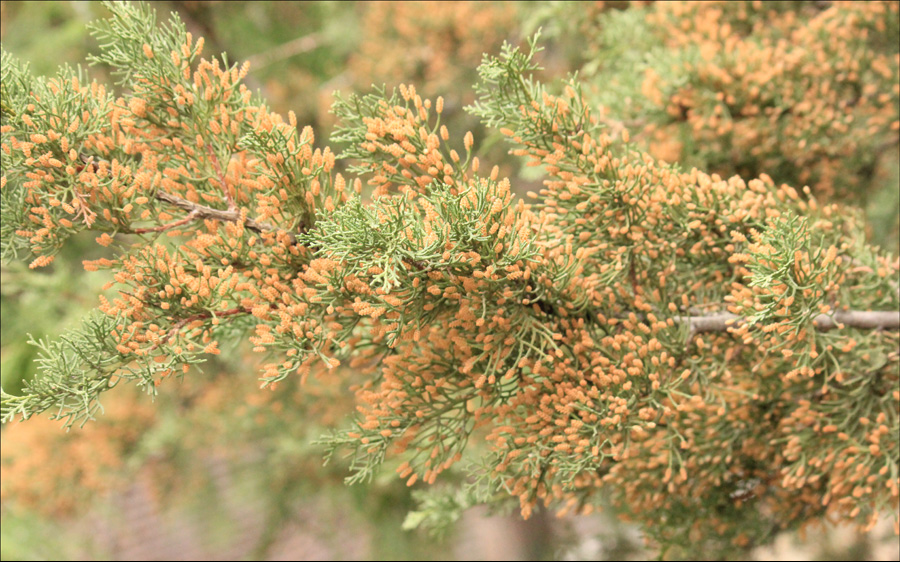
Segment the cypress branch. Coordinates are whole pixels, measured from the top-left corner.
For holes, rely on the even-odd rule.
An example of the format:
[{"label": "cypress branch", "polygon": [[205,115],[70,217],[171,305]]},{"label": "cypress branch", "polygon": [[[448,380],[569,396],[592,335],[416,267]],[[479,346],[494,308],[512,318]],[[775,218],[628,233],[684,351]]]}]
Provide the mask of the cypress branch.
[{"label": "cypress branch", "polygon": [[[333,108],[340,124],[331,141],[345,145],[341,155],[315,148],[313,130],[271,112],[241,84],[249,68],[201,58],[202,41],[194,42],[177,18],[160,28],[148,6],[111,2],[112,19],[93,25],[102,46],[96,60],[112,65],[128,93],[118,99],[68,69],[53,79],[32,76],[6,52],[2,56],[3,259],[30,254],[32,268],[47,266],[72,234],[89,229],[110,253],[84,267],[113,269],[118,297],[105,299],[79,330],[41,347],[41,372],[20,397],[3,393],[3,422],[49,410],[69,425],[97,414],[100,396],[118,380],[131,380],[153,392],[157,383],[220,351],[219,342],[238,332],[269,357],[260,377],[265,385],[327,372],[347,362],[365,382],[354,387],[358,415],[324,441],[330,452],[350,450],[351,483],[371,478],[388,457],[401,456],[400,477],[431,484],[465,459],[473,461],[460,503],[497,496],[517,502],[525,518],[539,505],[587,511],[608,502],[644,521],[657,540],[705,555],[704,546],[766,539],[773,526],[791,527],[824,517],[870,525],[882,510],[898,508],[900,447],[896,441],[900,389],[898,259],[867,244],[859,215],[760,173],[757,179],[728,178],[663,163],[634,142],[615,119],[601,119],[577,77],[549,87],[535,79],[538,37],[525,52],[510,45],[483,60],[471,113],[508,139],[511,154],[543,169],[544,186],[525,203],[509,179],[481,168],[473,133],[465,133],[458,147],[442,120],[443,100],[423,100],[412,85],[337,100]],[[828,9],[811,23],[810,38],[833,32],[847,45],[840,10]],[[126,248],[111,245],[119,232],[172,234]],[[777,99],[770,113],[788,122],[804,112]],[[671,95],[676,121],[695,118],[679,100],[694,91]],[[866,21],[869,8],[847,7],[849,21]],[[338,159],[349,164],[350,181],[334,170]],[[375,190],[370,202],[360,199],[364,179]],[[698,528],[716,529],[692,544]],[[809,49],[832,49],[811,39]],[[59,115],[85,116],[66,123]]]}]

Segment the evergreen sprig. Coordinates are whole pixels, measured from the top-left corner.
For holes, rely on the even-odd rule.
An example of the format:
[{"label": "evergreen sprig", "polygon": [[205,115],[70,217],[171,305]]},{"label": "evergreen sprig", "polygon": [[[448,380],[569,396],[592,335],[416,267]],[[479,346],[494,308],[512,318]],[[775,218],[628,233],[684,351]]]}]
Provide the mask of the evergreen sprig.
[{"label": "evergreen sprig", "polygon": [[[675,556],[722,555],[768,540],[776,529],[797,527],[828,517],[870,526],[884,508],[897,510],[900,412],[898,259],[865,245],[859,217],[762,175],[758,179],[724,178],[657,161],[597,117],[576,76],[552,87],[535,80],[537,35],[526,53],[509,44],[481,64],[472,113],[508,138],[514,154],[543,169],[547,179],[531,205],[516,196],[511,180],[481,171],[471,132],[464,135],[462,159],[442,118],[443,100],[423,100],[411,85],[338,100],[333,108],[341,122],[332,140],[346,145],[339,158],[350,162],[351,184],[335,171],[335,153],[314,147],[313,131],[272,113],[240,83],[248,68],[200,59],[201,49],[176,18],[159,28],[149,7],[110,3],[113,17],[93,28],[102,45],[97,60],[114,66],[125,92],[118,99],[66,69],[54,80],[33,78],[4,52],[3,97],[3,257],[10,260],[26,247],[34,256],[32,267],[46,266],[66,236],[90,228],[113,253],[84,267],[112,269],[118,296],[106,300],[80,331],[40,347],[42,371],[20,397],[3,393],[3,421],[50,411],[70,424],[96,414],[99,394],[124,378],[152,388],[243,332],[268,357],[262,384],[273,386],[290,377],[325,376],[344,361],[358,371],[358,417],[322,441],[330,456],[348,450],[352,483],[370,479],[387,458],[399,457],[401,477],[431,483],[465,458],[469,480],[458,496],[424,497],[422,509],[407,522],[443,525],[473,502],[517,503],[526,518],[539,505],[586,513],[608,501],[646,525],[648,535]],[[371,202],[360,198],[364,178],[375,189]]]}]

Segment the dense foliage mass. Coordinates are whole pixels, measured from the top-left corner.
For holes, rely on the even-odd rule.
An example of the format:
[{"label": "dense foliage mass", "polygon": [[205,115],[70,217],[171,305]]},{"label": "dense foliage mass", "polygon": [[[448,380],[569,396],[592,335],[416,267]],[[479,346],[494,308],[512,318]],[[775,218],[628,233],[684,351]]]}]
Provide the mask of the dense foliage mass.
[{"label": "dense foliage mass", "polygon": [[[241,83],[249,67],[201,57],[202,47],[176,18],[160,28],[146,6],[110,4],[113,16],[92,26],[102,48],[94,60],[114,68],[121,95],[65,67],[53,78],[35,77],[6,50],[2,56],[2,257],[45,268],[73,235],[90,230],[110,253],[84,262],[84,269],[113,271],[115,292],[75,331],[58,340],[39,342],[41,373],[18,394],[3,392],[3,421],[49,411],[70,426],[97,416],[102,392],[128,380],[148,390],[246,339],[267,356],[261,380],[269,388],[317,377],[351,384],[358,414],[322,440],[332,453],[350,451],[353,482],[369,479],[386,459],[399,458],[401,478],[433,484],[450,468],[467,463],[465,483],[426,496],[415,522],[437,525],[472,504],[516,501],[525,518],[539,505],[586,514],[609,500],[673,556],[722,556],[768,542],[773,533],[828,518],[870,526],[900,499],[900,385],[898,259],[867,243],[861,213],[824,200],[856,190],[863,153],[898,140],[898,58],[872,48],[871,57],[844,61],[845,49],[867,50],[866,38],[893,34],[897,4],[829,7],[789,34],[789,11],[697,6],[661,8],[647,21],[665,30],[669,49],[696,52],[685,78],[666,83],[649,66],[643,85],[648,138],[673,126],[703,150],[693,154],[714,170],[748,173],[747,180],[665,163],[608,118],[614,105],[594,106],[590,83],[576,77],[547,85],[535,79],[537,37],[524,50],[507,44],[479,66],[469,113],[506,138],[512,155],[543,171],[543,189],[524,200],[497,166],[480,162],[473,133],[451,132],[442,121],[444,99],[423,99],[412,84],[336,100],[338,154],[316,144],[313,130],[272,112]],[[725,58],[713,47],[739,25],[737,58]],[[794,98],[775,88],[772,73],[798,73]],[[821,60],[848,65],[825,74]],[[785,179],[814,186],[795,190]]]}]

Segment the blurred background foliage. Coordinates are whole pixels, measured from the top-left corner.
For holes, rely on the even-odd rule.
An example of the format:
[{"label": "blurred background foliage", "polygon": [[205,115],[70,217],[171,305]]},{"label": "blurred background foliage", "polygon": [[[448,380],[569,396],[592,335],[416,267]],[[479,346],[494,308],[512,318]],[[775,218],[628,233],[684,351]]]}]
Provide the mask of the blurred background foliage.
[{"label": "blurred background foliage", "polygon": [[[154,2],[161,20],[176,11],[194,35],[206,37],[206,56],[227,51],[229,60],[251,60],[248,82],[279,113],[295,112],[299,123],[314,126],[318,145],[326,145],[335,120],[329,112],[333,92],[365,91],[373,85],[414,84],[423,97],[445,97],[443,118],[455,138],[472,129],[481,161],[498,165],[520,193],[540,187],[540,169],[525,167],[507,155],[498,133],[483,130],[462,108],[474,100],[471,87],[483,52],[497,53],[504,40],[518,44],[541,27],[543,80],[578,72],[600,116],[612,129],[625,129],[656,157],[726,175],[768,173],[776,181],[809,186],[819,198],[865,209],[873,242],[897,254],[900,204],[898,44],[900,33],[897,2],[829,11],[832,2],[801,2],[656,5],[650,2],[170,2]],[[355,382],[353,372],[300,385],[290,380],[271,393],[255,385],[257,358],[237,339],[228,351],[204,364],[203,371],[161,386],[155,403],[133,387],[108,393],[102,418],[67,434],[46,418],[2,427],[1,559],[134,558],[392,558],[623,559],[645,556],[635,530],[599,517],[558,520],[541,512],[524,524],[514,516],[473,523],[484,511],[448,523],[450,531],[442,541],[401,528],[405,516],[416,504],[389,461],[377,481],[348,488],[341,483],[348,470],[338,460],[322,467],[322,450],[312,442],[355,412],[347,388]],[[68,246],[50,267],[34,272],[18,262],[2,266],[0,360],[3,389],[14,394],[34,372],[31,338],[57,337],[96,305],[106,275],[82,271],[81,260],[101,257],[104,251],[86,235]],[[60,64],[81,64],[94,46],[84,24],[106,15],[99,2],[0,2],[0,35],[5,49],[29,63],[34,74],[52,74]],[[836,545],[819,541],[812,553],[863,558],[897,557],[894,550],[883,551],[879,530],[874,538],[851,535]],[[104,68],[93,67],[90,75],[109,82]]]}]

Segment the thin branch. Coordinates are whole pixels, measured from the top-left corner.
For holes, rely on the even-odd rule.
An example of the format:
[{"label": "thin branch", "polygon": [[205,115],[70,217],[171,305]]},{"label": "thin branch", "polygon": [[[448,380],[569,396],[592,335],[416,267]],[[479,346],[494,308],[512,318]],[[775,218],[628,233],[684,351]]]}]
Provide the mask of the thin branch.
[{"label": "thin branch", "polygon": [[141,234],[155,232],[162,232],[188,223],[196,219],[198,214],[193,211],[185,217],[167,224],[154,227],[142,228],[138,228],[131,231],[132,233]]},{"label": "thin branch", "polygon": [[[863,329],[871,329],[894,330],[900,329],[900,311],[866,311],[848,310],[835,312],[833,316],[825,314],[821,314],[814,318],[813,322],[816,329],[823,331],[846,326]],[[742,317],[729,313],[720,313],[715,315],[705,316],[693,316],[674,318],[676,322],[689,322],[692,333],[717,332],[726,331],[729,327],[741,325],[746,321]]]},{"label": "thin branch", "polygon": [[[240,218],[240,214],[238,210],[222,210],[191,202],[182,198],[162,191],[158,191],[155,197],[159,200],[170,204],[187,211],[195,216],[195,218],[216,220],[230,222],[237,222]],[[252,219],[247,219],[245,226],[250,229],[260,233],[281,230],[267,223],[259,222]],[[285,231],[282,231],[289,237],[292,243],[296,243],[296,234]]]},{"label": "thin branch", "polygon": [[317,32],[291,40],[265,52],[251,56],[247,60],[255,70],[259,70],[269,65],[281,60],[316,49],[320,43],[320,36]]},{"label": "thin branch", "polygon": [[832,316],[823,314],[816,317],[814,322],[819,330],[827,330],[844,326],[849,326],[864,329],[900,329],[900,312],[896,311],[862,311],[848,310],[846,311],[838,311]]}]

